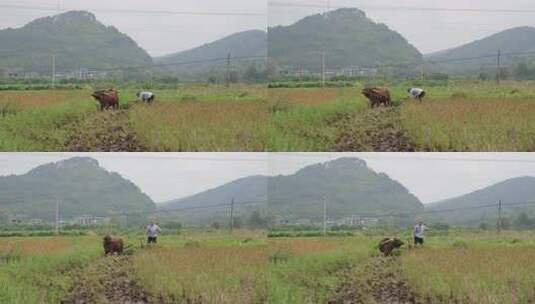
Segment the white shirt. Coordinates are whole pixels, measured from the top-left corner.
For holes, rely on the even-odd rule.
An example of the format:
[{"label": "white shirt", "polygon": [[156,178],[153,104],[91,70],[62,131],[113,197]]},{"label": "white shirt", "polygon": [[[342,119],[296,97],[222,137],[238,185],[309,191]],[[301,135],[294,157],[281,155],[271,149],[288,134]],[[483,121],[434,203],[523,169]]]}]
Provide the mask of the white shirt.
[{"label": "white shirt", "polygon": [[416,237],[420,238],[424,238],[424,237],[426,226],[422,224],[416,224],[414,227],[413,231],[413,235]]},{"label": "white shirt", "polygon": [[411,88],[409,94],[410,92],[410,95],[414,98],[418,98],[424,91],[423,89],[419,88]]},{"label": "white shirt", "polygon": [[149,99],[153,96],[155,95],[151,92],[145,91],[143,91],[138,93],[138,97],[140,101],[144,101]]},{"label": "white shirt", "polygon": [[147,226],[147,235],[150,237],[157,237],[159,232],[161,232],[161,230],[159,226],[155,224],[152,224]]}]

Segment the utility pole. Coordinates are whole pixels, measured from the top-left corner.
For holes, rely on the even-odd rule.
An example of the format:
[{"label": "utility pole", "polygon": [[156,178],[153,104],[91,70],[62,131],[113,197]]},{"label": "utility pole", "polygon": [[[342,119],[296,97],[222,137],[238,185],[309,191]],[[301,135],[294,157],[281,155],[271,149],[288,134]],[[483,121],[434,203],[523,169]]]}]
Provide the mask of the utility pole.
[{"label": "utility pole", "polygon": [[230,233],[234,232],[233,231],[234,225],[234,198],[232,198],[231,203],[230,220]]},{"label": "utility pole", "polygon": [[502,226],[502,201],[500,200],[498,204],[498,218],[497,229],[497,233],[500,234]]},{"label": "utility pole", "polygon": [[56,59],[55,52],[53,51],[51,52],[51,56],[52,74],[52,87],[54,90],[55,86],[56,70]]},{"label": "utility pole", "polygon": [[496,80],[497,78],[497,83],[499,86],[501,79],[501,50],[498,50],[497,59],[497,73]]},{"label": "utility pole", "polygon": [[425,82],[425,63],[422,63],[421,70],[421,79],[422,83]]},{"label": "utility pole", "polygon": [[325,85],[325,50],[323,50],[321,54],[322,58],[321,59],[321,65],[322,73],[321,71],[322,87],[326,86]]},{"label": "utility pole", "polygon": [[327,226],[327,205],[326,196],[323,196],[323,235],[326,236]]},{"label": "utility pole", "polygon": [[226,76],[226,86],[229,87],[230,83],[230,64],[231,58],[231,54],[229,51],[227,58]]},{"label": "utility pole", "polygon": [[55,231],[56,235],[59,235],[60,231],[60,203],[58,198],[56,201],[56,218]]}]

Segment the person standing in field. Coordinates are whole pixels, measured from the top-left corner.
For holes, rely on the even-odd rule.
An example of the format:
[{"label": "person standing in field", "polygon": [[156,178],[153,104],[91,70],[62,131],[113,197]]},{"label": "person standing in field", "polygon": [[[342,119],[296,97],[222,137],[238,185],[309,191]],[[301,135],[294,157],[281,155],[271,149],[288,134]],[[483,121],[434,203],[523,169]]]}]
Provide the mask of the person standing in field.
[{"label": "person standing in field", "polygon": [[158,235],[161,231],[161,228],[153,221],[151,221],[147,227],[146,229],[147,237],[147,243],[150,244],[156,244]]},{"label": "person standing in field", "polygon": [[413,229],[414,245],[417,246],[423,246],[424,242],[424,239],[425,231],[427,228],[424,224],[422,219],[417,219],[416,223]]},{"label": "person standing in field", "polygon": [[419,88],[412,88],[408,89],[408,92],[413,99],[418,99],[420,102],[425,97],[426,93],[423,89]]}]

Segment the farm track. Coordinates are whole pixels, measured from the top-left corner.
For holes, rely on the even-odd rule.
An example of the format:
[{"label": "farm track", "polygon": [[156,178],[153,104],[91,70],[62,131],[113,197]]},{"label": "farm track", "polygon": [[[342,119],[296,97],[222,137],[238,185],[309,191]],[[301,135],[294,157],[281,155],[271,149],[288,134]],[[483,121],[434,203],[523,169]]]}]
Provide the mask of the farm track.
[{"label": "farm track", "polygon": [[148,294],[130,277],[132,270],[131,258],[127,256],[107,256],[90,265],[84,270],[73,274],[73,278],[75,285],[69,297],[62,302],[62,304],[116,303],[133,304],[137,304],[150,303]]},{"label": "farm track", "polygon": [[400,118],[399,108],[395,107],[388,108],[368,109],[351,118],[340,120],[337,124],[342,131],[335,144],[334,150],[341,152],[353,151],[388,152],[414,152],[415,148],[403,127]]},{"label": "farm track", "polygon": [[374,257],[367,263],[361,267],[355,266],[346,270],[342,273],[346,283],[338,290],[337,294],[333,300],[329,301],[329,304],[354,304],[367,303],[390,304],[414,304],[427,303],[418,299],[415,293],[413,293],[405,280],[401,277],[401,267],[399,258],[393,257],[389,258],[379,257]]},{"label": "farm track", "polygon": [[148,150],[139,141],[136,135],[129,126],[128,113],[128,109],[120,109],[118,110],[109,110],[98,112],[89,116],[82,121],[73,126],[73,131],[66,144],[66,150],[73,152],[142,152]]}]

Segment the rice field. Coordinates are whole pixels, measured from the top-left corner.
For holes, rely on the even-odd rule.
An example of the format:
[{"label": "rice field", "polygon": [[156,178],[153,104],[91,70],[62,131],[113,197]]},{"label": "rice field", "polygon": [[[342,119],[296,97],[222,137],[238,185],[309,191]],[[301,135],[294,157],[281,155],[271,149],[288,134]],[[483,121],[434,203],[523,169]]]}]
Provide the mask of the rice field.
[{"label": "rice field", "polygon": [[[452,81],[448,84],[418,84],[428,92],[423,103],[407,100],[406,89],[414,84],[407,83],[388,85],[394,102],[398,106],[390,122],[381,120],[367,110],[367,102],[360,92],[363,86],[359,84],[349,88],[274,88],[268,90],[268,98],[273,112],[268,137],[269,151],[405,151],[407,145],[416,151],[535,151],[535,125],[532,123],[535,117],[535,90],[530,82],[505,82],[498,86],[493,83],[461,82]],[[402,138],[402,140],[391,139],[393,134]],[[404,142],[402,146],[395,145],[399,141]]]},{"label": "rice field", "polygon": [[84,300],[86,296],[91,295],[89,302],[120,302],[127,299],[130,293],[122,289],[135,289],[143,295],[141,303],[338,303],[351,300],[358,303],[369,301],[382,302],[385,294],[376,292],[389,285],[389,297],[398,295],[396,288],[406,289],[416,303],[531,303],[535,298],[533,271],[535,254],[535,235],[531,232],[515,232],[505,231],[501,234],[473,231],[469,232],[455,231],[447,235],[428,237],[423,248],[402,248],[397,257],[387,259],[380,257],[377,250],[377,243],[383,236],[356,235],[351,237],[265,238],[265,232],[240,230],[230,234],[225,231],[198,231],[190,230],[178,235],[162,236],[157,246],[141,248],[136,245],[139,235],[124,235],[125,242],[135,247],[130,257],[103,257],[99,236],[0,238],[0,302],[6,303],[71,303]]},{"label": "rice field", "polygon": [[[129,87],[119,89],[121,115],[101,115],[98,110],[97,103],[91,96],[92,89],[58,91],[0,91],[0,151],[75,151],[81,147],[86,151],[118,151],[143,150],[141,148],[114,142],[129,138],[138,138],[145,150],[158,151],[264,151],[266,147],[266,134],[268,114],[264,87],[259,85],[235,85],[228,88],[216,85],[195,85],[178,86],[176,89],[152,90],[156,96],[156,103],[151,107],[137,103],[135,93],[142,89]],[[76,145],[72,145],[73,137],[76,137]],[[124,135],[118,133],[129,133]]]}]

